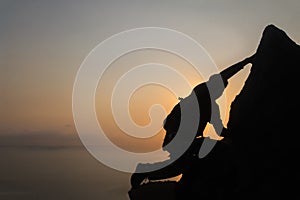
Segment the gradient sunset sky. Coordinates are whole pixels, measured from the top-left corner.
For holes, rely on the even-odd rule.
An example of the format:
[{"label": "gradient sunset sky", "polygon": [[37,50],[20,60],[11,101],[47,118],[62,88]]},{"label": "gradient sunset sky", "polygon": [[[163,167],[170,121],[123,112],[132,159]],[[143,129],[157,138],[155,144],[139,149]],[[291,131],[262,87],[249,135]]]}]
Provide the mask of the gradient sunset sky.
[{"label": "gradient sunset sky", "polygon": [[[28,0],[23,1],[5,0],[0,0],[0,96],[0,139],[0,145],[4,146],[29,144],[30,145],[78,145],[78,137],[75,129],[72,112],[72,91],[77,71],[88,53],[97,45],[110,36],[129,29],[141,27],[162,27],[176,30],[190,36],[204,47],[218,67],[221,70],[253,54],[258,46],[263,29],[269,24],[273,24],[285,31],[296,43],[300,43],[300,4],[298,0],[261,0],[192,1],[188,0],[184,1],[175,0],[161,1],[154,0],[150,1],[141,0],[129,1],[120,0],[98,1],[50,1],[42,0],[38,1]],[[96,95],[96,102],[97,114],[110,138],[120,146],[131,150],[135,150],[142,146],[147,150],[159,147],[163,136],[163,129],[157,136],[145,141],[131,139],[118,130],[107,111],[108,98],[113,85],[123,71],[135,65],[145,62],[158,62],[165,63],[184,73],[193,86],[203,81],[191,71],[183,71],[188,67],[188,63],[178,57],[165,52],[149,50],[129,54],[114,62],[100,83]],[[146,125],[149,121],[148,112],[149,106],[155,103],[163,104],[168,113],[178,100],[168,91],[156,85],[146,87],[141,88],[134,94],[130,107],[133,119],[140,125]],[[252,66],[247,66],[244,70],[231,79],[226,90],[226,106],[222,108],[222,116],[226,125],[230,103],[242,87]],[[191,91],[182,91],[183,97]]]},{"label": "gradient sunset sky", "polygon": [[[206,49],[220,70],[233,64],[255,52],[262,32],[265,26],[272,23],[285,30],[296,42],[300,40],[300,29],[298,23],[300,15],[298,1],[167,1],[89,1],[82,3],[78,1],[62,1],[58,2],[44,1],[5,1],[1,0],[0,36],[1,44],[1,134],[7,134],[25,132],[59,132],[66,133],[73,124],[71,105],[72,99],[72,88],[76,73],[83,60],[92,49],[100,42],[112,35],[125,30],[140,27],[151,26],[169,28],[182,32],[192,37]],[[247,74],[247,68],[232,79],[226,94],[230,101],[241,86]],[[170,58],[167,62],[174,67],[180,65]],[[202,81],[192,77],[190,81],[194,85]],[[170,98],[168,105],[174,104],[176,100]]]}]

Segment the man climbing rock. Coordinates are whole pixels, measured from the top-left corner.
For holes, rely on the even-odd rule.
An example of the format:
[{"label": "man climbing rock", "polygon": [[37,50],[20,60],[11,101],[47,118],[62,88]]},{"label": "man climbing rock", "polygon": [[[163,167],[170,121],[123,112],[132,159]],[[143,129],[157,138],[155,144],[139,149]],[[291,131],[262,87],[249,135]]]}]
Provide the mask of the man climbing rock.
[{"label": "man climbing rock", "polygon": [[[210,123],[214,126],[215,130],[223,130],[222,135],[226,132],[221,119],[218,105],[216,101],[223,93],[224,90],[228,84],[228,80],[247,65],[253,61],[255,54],[229,67],[218,74],[212,75],[207,82],[202,83],[198,85],[193,89],[192,93],[196,95],[198,103],[200,118],[196,134],[194,140],[185,153],[169,165],[161,169],[152,172],[142,173],[134,173],[131,177],[131,184],[133,188],[139,186],[143,181],[146,178],[150,180],[156,180],[170,178],[182,174],[184,174],[185,169],[189,162],[195,159],[199,159],[197,156],[203,140],[203,132],[207,124]],[[172,159],[172,150],[168,149],[167,146],[177,134],[181,120],[181,105],[189,96],[184,99],[181,98],[179,103],[175,106],[165,120],[163,126],[166,131],[166,134],[163,143],[163,149],[170,153],[170,159]],[[138,167],[139,169],[147,166],[139,163]]]}]

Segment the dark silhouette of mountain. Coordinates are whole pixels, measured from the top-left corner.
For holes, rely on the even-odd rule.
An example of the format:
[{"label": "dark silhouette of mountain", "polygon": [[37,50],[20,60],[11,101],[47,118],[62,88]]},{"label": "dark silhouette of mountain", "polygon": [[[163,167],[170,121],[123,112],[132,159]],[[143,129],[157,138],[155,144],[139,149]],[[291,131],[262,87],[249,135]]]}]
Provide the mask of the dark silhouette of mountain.
[{"label": "dark silhouette of mountain", "polygon": [[130,200],[149,199],[185,199],[192,196],[196,199],[241,199],[245,200],[262,199],[295,199],[299,194],[297,188],[300,178],[300,166],[298,161],[300,150],[298,143],[300,138],[297,128],[298,115],[297,108],[298,98],[297,69],[300,62],[300,46],[291,40],[285,32],[273,25],[268,25],[263,32],[262,37],[252,64],[251,71],[242,90],[231,105],[230,116],[224,141],[218,141],[213,150],[205,158],[192,160],[187,164],[186,173],[179,182],[159,182],[142,185],[129,191]]},{"label": "dark silhouette of mountain", "polygon": [[151,182],[144,185],[136,189],[133,189],[128,192],[130,199],[145,200],[159,200],[176,199],[176,192],[177,184],[179,184],[175,181],[163,181],[159,182]]},{"label": "dark silhouette of mountain", "polygon": [[299,101],[297,97],[299,90],[298,76],[297,69],[300,64],[300,47],[288,37],[286,33],[273,25],[269,25],[265,29],[260,43],[249,75],[241,92],[235,99],[231,105],[230,118],[228,124],[228,130],[231,134],[234,146],[236,159],[238,164],[237,199],[253,199],[258,197],[268,199],[289,199],[288,196],[293,195],[299,196],[294,181],[299,182],[299,172],[300,166],[298,160],[300,151],[299,140],[299,133],[297,130],[298,118],[297,105]]}]

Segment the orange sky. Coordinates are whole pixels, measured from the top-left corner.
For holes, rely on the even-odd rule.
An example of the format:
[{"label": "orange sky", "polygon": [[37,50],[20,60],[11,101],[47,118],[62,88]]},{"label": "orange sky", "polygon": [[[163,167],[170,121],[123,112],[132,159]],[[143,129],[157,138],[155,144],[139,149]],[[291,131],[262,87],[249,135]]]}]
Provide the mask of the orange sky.
[{"label": "orange sky", "polygon": [[[76,73],[84,59],[91,50],[102,41],[112,35],[132,28],[148,26],[165,27],[185,33],[201,44],[207,51],[220,70],[237,62],[254,53],[260,39],[262,31],[267,24],[273,23],[286,31],[296,42],[300,42],[300,30],[298,25],[299,13],[299,3],[292,1],[288,3],[281,1],[255,1],[239,3],[211,2],[202,3],[194,1],[170,3],[164,2],[137,2],[131,5],[122,1],[102,2],[86,4],[78,2],[71,3],[63,2],[51,2],[41,1],[32,3],[3,1],[0,6],[0,22],[1,28],[0,35],[1,97],[0,134],[57,132],[63,134],[74,134],[74,124],[72,114],[72,91]],[[193,86],[202,81],[191,69],[184,61],[172,55],[160,52],[143,51],[131,54],[115,62],[97,90],[96,101],[97,114],[101,120],[109,120],[108,113],[101,113],[101,106],[106,106],[100,101],[108,101],[107,96],[112,85],[125,70],[134,65],[148,61],[167,64],[177,70],[186,75]],[[163,103],[167,113],[178,100],[164,89],[150,86],[138,90],[134,95],[130,105],[133,117],[138,124],[147,124],[149,119],[147,111],[151,103]],[[227,109],[229,104],[241,87],[249,71],[249,67],[231,79],[226,91]],[[104,122],[112,137],[118,135],[111,122]],[[158,135],[152,142],[157,145],[162,136]],[[228,117],[223,110],[223,116],[225,123]],[[182,96],[188,95],[190,91],[182,91]],[[146,96],[156,92],[159,96]],[[120,140],[118,145],[124,145],[124,140]],[[154,15],[152,10],[159,11]]]},{"label": "orange sky", "polygon": [[[143,63],[162,63],[172,67],[185,76],[189,81],[192,87],[204,81],[203,79],[191,65],[179,57],[170,53],[157,50],[143,50],[139,51],[133,52],[116,60],[107,70],[101,80],[98,86],[96,98],[96,108],[99,122],[104,130],[112,141],[121,147],[133,151],[145,151],[154,150],[161,147],[162,142],[165,132],[163,129],[155,136],[147,139],[136,139],[129,136],[115,123],[111,109],[111,99],[113,88],[124,73],[133,67]],[[129,108],[131,116],[135,123],[141,126],[145,126],[152,122],[148,113],[152,105],[159,104],[163,106],[167,114],[170,112],[174,105],[178,103],[177,96],[170,91],[169,89],[157,84],[149,84],[140,88],[134,92],[130,99]],[[239,72],[236,76],[231,78],[228,87],[221,99],[217,99],[220,106],[224,125],[226,125],[228,118],[229,107],[231,102],[235,96],[240,90],[249,72],[250,67],[245,67],[245,69]],[[178,86],[180,97],[184,97],[189,95],[192,90],[187,90],[178,82]],[[212,136],[214,130],[210,127],[208,133]],[[125,105],[124,99],[120,99],[119,103]],[[136,133],[137,136],[141,136],[144,134],[142,133]],[[165,116],[161,120],[161,125],[163,120]]]},{"label": "orange sky", "polygon": [[[23,200],[36,198],[65,199],[83,199],[87,197],[91,199],[117,199],[128,200],[127,192],[130,187],[130,178],[128,173],[123,173],[101,164],[82,146],[74,125],[72,109],[72,91],[77,71],[89,52],[108,37],[126,30],[141,27],[161,27],[175,30],[188,35],[201,44],[210,55],[217,67],[221,70],[253,54],[258,46],[262,32],[267,25],[272,23],[286,32],[296,43],[300,44],[300,5],[299,0],[241,0],[237,1],[155,0],[148,1],[144,0],[134,1],[119,0],[99,1],[73,1],[69,0],[57,1],[24,1],[0,0],[0,136],[1,158],[5,158],[0,167],[0,182],[2,195],[19,194],[28,194]],[[159,148],[162,142],[164,131],[149,139],[132,139],[115,126],[110,109],[110,94],[113,86],[123,73],[135,66],[147,62],[153,62],[165,64],[185,75],[193,87],[203,81],[187,62],[167,52],[145,50],[131,53],[115,61],[106,72],[96,91],[96,110],[99,121],[110,138],[118,145],[131,151],[142,152]],[[132,118],[138,125],[145,125],[149,123],[148,109],[155,103],[162,104],[167,114],[177,102],[177,97],[165,88],[154,84],[139,88],[132,96],[129,103]],[[242,86],[252,66],[248,66],[230,79],[226,91],[226,104],[222,108],[222,118],[227,122],[229,105]],[[191,92],[179,84],[174,84],[183,98]]]}]

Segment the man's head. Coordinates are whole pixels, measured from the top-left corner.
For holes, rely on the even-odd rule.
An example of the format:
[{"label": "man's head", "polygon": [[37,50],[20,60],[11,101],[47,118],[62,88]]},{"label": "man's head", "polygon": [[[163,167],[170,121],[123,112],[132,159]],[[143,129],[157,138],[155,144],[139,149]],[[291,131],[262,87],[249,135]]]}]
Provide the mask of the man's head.
[{"label": "man's head", "polygon": [[223,93],[224,90],[228,84],[228,81],[223,79],[222,78],[220,74],[213,74],[206,83],[210,93],[210,95],[212,99],[216,99],[220,97]]}]

